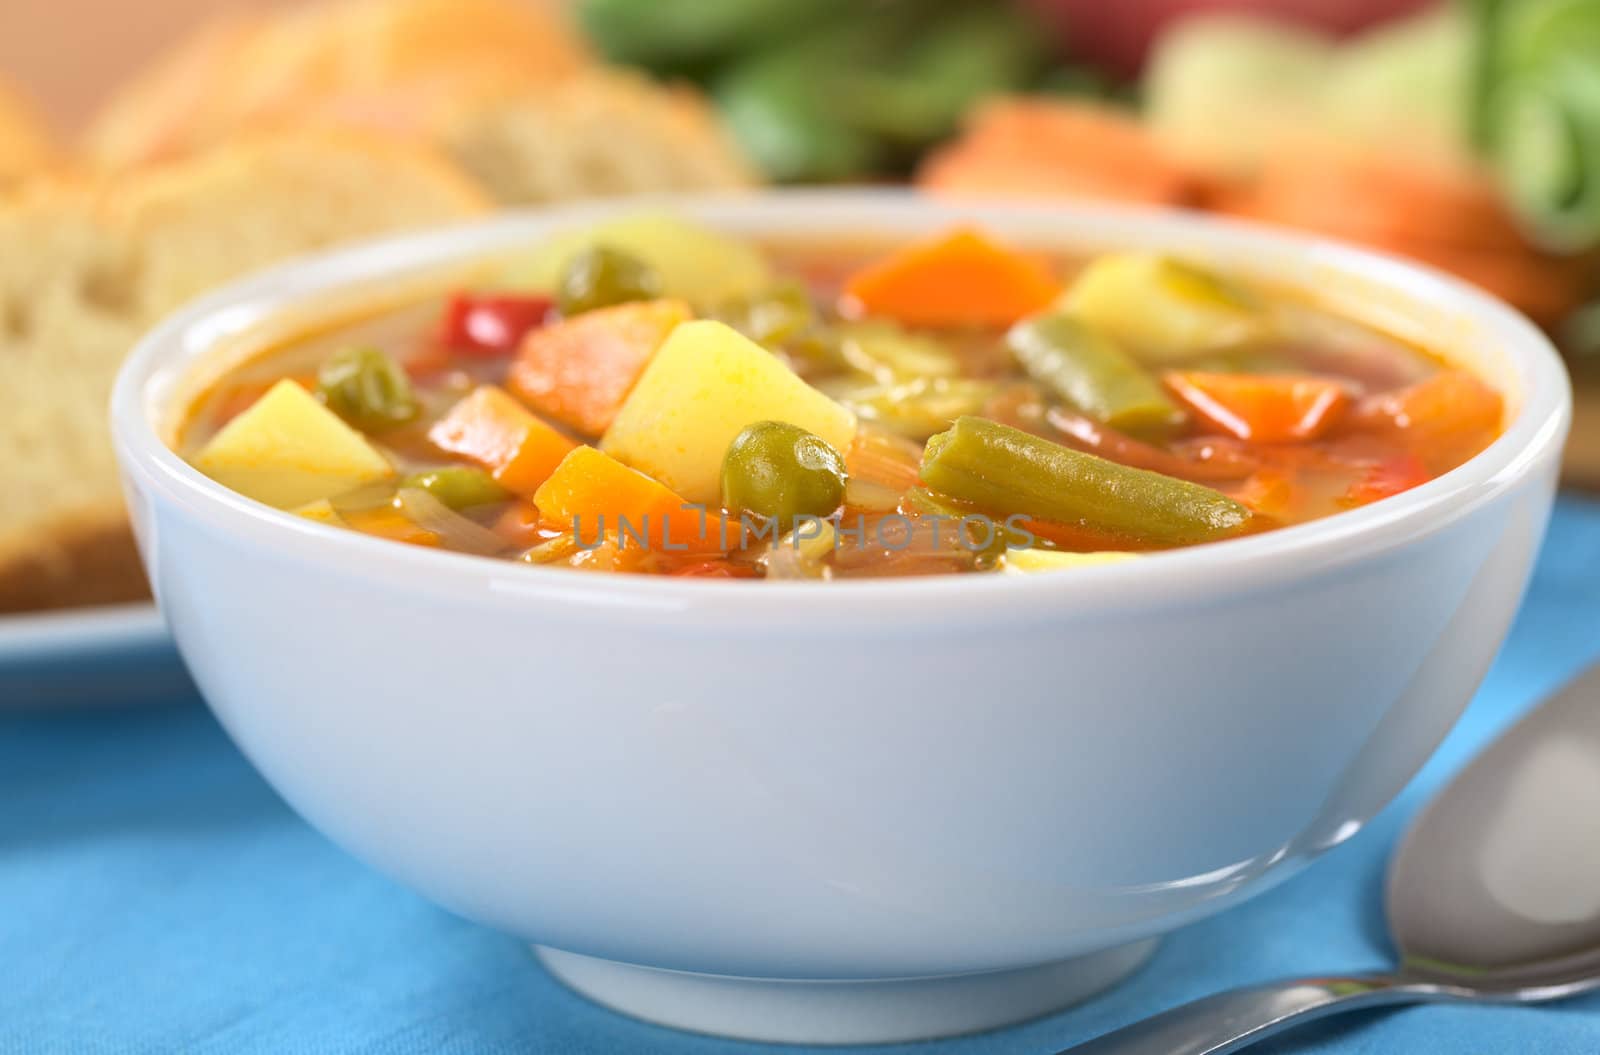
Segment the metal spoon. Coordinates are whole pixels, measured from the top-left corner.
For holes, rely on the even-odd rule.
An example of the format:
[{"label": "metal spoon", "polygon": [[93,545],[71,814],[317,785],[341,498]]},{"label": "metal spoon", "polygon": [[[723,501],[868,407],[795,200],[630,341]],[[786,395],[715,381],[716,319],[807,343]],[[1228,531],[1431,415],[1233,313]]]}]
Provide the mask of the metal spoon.
[{"label": "metal spoon", "polygon": [[1386,902],[1389,929],[1402,961],[1395,972],[1298,979],[1220,993],[1181,1006],[1087,1042],[1060,1055],[1225,1055],[1297,1024],[1337,1012],[1412,1002],[1532,1002],[1560,999],[1600,988],[1600,666],[1595,666],[1527,716],[1464,769],[1416,818],[1390,864]]}]

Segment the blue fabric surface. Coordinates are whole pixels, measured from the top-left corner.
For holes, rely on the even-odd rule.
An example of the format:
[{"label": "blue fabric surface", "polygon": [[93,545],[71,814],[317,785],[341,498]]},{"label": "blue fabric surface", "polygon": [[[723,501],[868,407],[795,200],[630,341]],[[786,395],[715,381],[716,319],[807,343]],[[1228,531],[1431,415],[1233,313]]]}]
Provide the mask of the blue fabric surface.
[{"label": "blue fabric surface", "polygon": [[[714,1053],[749,1050],[750,1046],[684,1035],[634,1022],[590,1005],[544,975],[522,943],[454,918],[350,859],[294,817],[253,772],[198,703],[156,709],[0,715],[0,1052],[375,1053]],[[1510,641],[1464,720],[1409,790],[1364,832],[1303,874],[1240,908],[1169,936],[1148,967],[1113,993],[1080,1008],[1004,1032],[891,1050],[961,1055],[1044,1054],[1214,989],[1287,975],[1377,968],[1389,957],[1380,907],[1380,879],[1388,851],[1409,815],[1442,780],[1531,703],[1600,656],[1600,503],[1567,498],[1560,503],[1530,594]],[[1266,1055],[1328,1053],[1600,1052],[1600,996],[1544,1008],[1429,1007],[1343,1017],[1311,1025],[1254,1049]]]}]

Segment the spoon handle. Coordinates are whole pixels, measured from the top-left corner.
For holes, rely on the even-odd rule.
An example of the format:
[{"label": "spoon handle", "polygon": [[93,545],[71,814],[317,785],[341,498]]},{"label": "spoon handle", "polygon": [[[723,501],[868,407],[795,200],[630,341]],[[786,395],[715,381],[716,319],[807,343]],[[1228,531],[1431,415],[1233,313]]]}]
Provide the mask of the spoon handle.
[{"label": "spoon handle", "polygon": [[1225,1055],[1297,1024],[1337,1012],[1444,996],[1437,988],[1396,975],[1368,975],[1287,980],[1260,986],[1226,991],[1188,1003],[1101,1036],[1057,1055]]}]

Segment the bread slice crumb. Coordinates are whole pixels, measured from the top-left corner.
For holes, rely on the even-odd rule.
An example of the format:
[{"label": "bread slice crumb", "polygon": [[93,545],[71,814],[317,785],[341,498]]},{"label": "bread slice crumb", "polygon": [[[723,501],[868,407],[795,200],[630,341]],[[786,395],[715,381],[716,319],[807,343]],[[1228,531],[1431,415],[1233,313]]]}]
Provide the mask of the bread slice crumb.
[{"label": "bread slice crumb", "polygon": [[487,197],[452,165],[424,150],[343,135],[258,140],[122,177],[51,179],[27,186],[0,205],[0,447],[10,455],[0,476],[7,502],[0,504],[0,612],[135,600],[146,595],[123,510],[106,417],[110,388],[125,353],[146,329],[192,296],[229,279],[290,256],[363,236],[476,216],[490,208]]}]

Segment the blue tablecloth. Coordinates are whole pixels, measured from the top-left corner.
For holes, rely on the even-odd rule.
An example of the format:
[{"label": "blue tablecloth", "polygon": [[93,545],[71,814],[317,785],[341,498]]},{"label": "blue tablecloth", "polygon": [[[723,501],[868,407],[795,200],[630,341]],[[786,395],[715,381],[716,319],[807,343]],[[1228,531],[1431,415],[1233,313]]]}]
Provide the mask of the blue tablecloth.
[{"label": "blue tablecloth", "polygon": [[[748,1050],[749,1046],[673,1033],[611,1014],[567,992],[538,969],[523,943],[454,918],[355,862],[299,821],[252,771],[198,702],[151,709],[0,715],[0,1052],[376,1053],[710,1053]],[[1388,851],[1408,816],[1446,776],[1531,703],[1600,656],[1600,503],[1567,498],[1559,506],[1529,597],[1508,644],[1464,720],[1404,796],[1365,831],[1302,875],[1237,909],[1169,936],[1149,966],[1115,992],[1080,1008],[1003,1032],[892,1050],[968,1055],[1043,1054],[1214,989],[1287,975],[1377,968],[1389,959],[1380,906],[1380,879]],[[1600,996],[1546,1008],[1430,1007],[1344,1017],[1305,1027],[1257,1049],[1265,1053],[1600,1053]]]}]

